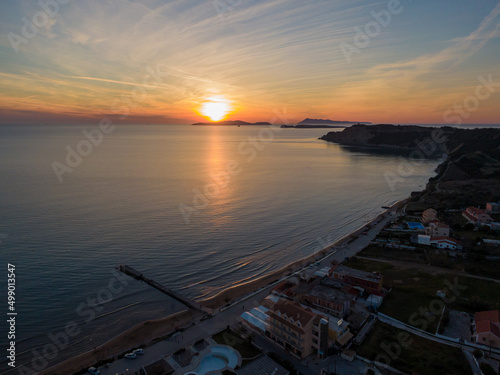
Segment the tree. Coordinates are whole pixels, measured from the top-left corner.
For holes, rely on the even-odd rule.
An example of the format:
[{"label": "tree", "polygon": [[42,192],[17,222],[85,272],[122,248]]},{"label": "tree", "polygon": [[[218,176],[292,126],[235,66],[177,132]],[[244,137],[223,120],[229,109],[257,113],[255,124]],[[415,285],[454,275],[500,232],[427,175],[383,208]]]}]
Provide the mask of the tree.
[{"label": "tree", "polygon": [[483,374],[486,375],[494,375],[498,374],[496,372],[489,364],[485,363],[481,363],[480,366],[480,368]]},{"label": "tree", "polygon": [[473,353],[473,354],[476,359],[480,359],[481,358],[483,354],[481,350],[477,349],[475,349]]}]

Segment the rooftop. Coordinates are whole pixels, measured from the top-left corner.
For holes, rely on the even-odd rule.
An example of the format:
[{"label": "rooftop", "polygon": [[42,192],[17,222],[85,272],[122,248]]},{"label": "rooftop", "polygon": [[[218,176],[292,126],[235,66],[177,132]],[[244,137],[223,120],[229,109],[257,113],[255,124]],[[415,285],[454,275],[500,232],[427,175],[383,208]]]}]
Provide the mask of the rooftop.
[{"label": "rooftop", "polygon": [[436,226],[440,228],[449,228],[449,225],[443,223],[439,221],[433,221],[428,224],[431,226]]},{"label": "rooftop", "polygon": [[320,280],[318,279],[317,279],[312,282],[308,283],[302,282],[297,285],[298,286],[293,287],[293,292],[297,294],[306,294],[315,286],[320,284]]},{"label": "rooftop", "polygon": [[431,238],[431,242],[451,242],[456,244],[460,244],[460,241],[457,240],[450,237],[444,236],[439,236],[437,237],[433,237]]},{"label": "rooftop", "polygon": [[487,212],[483,209],[482,209],[475,207],[469,207],[465,210],[468,212],[474,215],[486,214],[485,213]]},{"label": "rooftop", "polygon": [[475,315],[475,320],[476,324],[480,321],[485,321],[485,320],[494,322],[499,323],[500,321],[500,311],[498,310],[491,310],[489,311],[476,312]]},{"label": "rooftop", "polygon": [[345,293],[338,289],[333,288],[323,285],[318,285],[310,290],[308,294],[322,299],[334,302],[343,302],[349,299],[348,298]]},{"label": "rooftop", "polygon": [[296,322],[300,322],[300,327],[304,327],[315,318],[316,315],[311,311],[303,308],[298,303],[286,300],[281,300],[276,303],[270,311],[272,315],[276,318],[276,315],[283,319],[296,325]]},{"label": "rooftop", "polygon": [[248,364],[242,367],[236,371],[237,375],[267,375],[271,374],[278,375],[286,375],[290,373],[285,369],[266,355],[264,355],[252,361]]}]

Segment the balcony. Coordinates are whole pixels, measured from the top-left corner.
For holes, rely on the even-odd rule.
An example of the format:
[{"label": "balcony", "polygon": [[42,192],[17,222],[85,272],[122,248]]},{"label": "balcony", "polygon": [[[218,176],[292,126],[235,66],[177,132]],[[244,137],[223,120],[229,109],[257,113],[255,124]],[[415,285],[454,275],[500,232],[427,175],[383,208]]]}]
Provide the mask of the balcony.
[{"label": "balcony", "polygon": [[293,340],[286,336],[285,336],[279,332],[273,331],[270,332],[275,336],[284,342],[287,343],[293,347],[299,349],[299,350],[303,350],[302,346],[298,345],[298,343],[304,343],[304,340],[302,339],[296,339],[297,342],[291,341]]}]

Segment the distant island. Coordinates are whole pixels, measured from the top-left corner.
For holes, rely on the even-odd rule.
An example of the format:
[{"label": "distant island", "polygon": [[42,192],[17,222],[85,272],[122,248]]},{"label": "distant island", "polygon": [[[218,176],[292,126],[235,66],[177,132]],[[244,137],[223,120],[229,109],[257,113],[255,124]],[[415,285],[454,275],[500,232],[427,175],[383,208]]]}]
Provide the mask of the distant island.
[{"label": "distant island", "polygon": [[194,123],[191,125],[198,126],[243,126],[262,125],[271,125],[271,123],[267,122],[258,122],[252,123],[239,120],[225,120],[227,121],[211,122],[202,122]]},{"label": "distant island", "polygon": [[316,119],[306,118],[306,119],[296,124],[299,125],[327,125],[346,124],[372,124],[371,122],[351,121],[336,121],[328,119]]},{"label": "distant island", "polygon": [[[346,128],[346,125],[357,124],[373,124],[370,122],[342,121],[337,121],[326,119],[315,119],[307,118],[294,125],[285,124],[280,126],[284,128]],[[240,120],[224,120],[226,121],[210,122],[199,122],[191,124],[194,126],[261,126],[267,126],[272,124],[268,122],[255,122],[253,123]]]}]

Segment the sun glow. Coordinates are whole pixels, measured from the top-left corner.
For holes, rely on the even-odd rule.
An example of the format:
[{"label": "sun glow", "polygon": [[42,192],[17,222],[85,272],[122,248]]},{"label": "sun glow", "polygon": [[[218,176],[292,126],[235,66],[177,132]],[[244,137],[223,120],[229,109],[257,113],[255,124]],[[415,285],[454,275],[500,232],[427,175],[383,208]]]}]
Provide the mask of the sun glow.
[{"label": "sun glow", "polygon": [[231,109],[230,105],[227,99],[220,97],[212,97],[202,104],[201,111],[202,115],[209,118],[213,121],[219,121],[225,118]]}]

